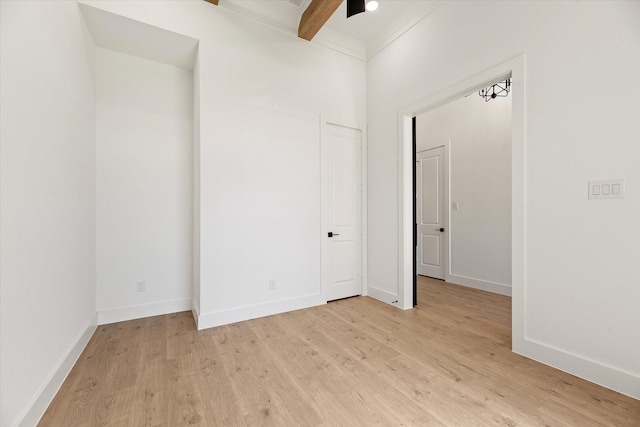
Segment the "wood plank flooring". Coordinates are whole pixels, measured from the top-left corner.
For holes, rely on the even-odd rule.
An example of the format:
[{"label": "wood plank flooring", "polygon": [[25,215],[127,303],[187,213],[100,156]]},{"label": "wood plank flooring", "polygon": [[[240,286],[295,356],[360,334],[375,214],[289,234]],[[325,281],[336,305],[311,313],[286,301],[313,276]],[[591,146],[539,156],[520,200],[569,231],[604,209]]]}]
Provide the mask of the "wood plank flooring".
[{"label": "wood plank flooring", "polygon": [[411,426],[640,426],[640,401],[625,396],[512,353],[510,298],[420,277],[418,308],[405,312],[364,296],[342,300],[322,306],[205,330],[197,332],[191,313],[187,312],[100,326],[39,424],[43,426]]}]

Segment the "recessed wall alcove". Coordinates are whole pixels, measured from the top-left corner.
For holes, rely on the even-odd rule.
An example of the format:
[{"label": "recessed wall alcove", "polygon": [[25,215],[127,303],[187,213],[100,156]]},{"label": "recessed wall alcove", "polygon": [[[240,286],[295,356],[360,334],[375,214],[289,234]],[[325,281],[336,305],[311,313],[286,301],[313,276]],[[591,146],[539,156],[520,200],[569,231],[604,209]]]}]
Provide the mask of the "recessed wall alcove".
[{"label": "recessed wall alcove", "polygon": [[92,56],[96,96],[96,305],[100,324],[178,311],[191,310],[194,291],[194,140],[197,136],[194,127],[196,93],[194,89],[198,43],[195,39],[85,5],[79,5],[95,45]]}]

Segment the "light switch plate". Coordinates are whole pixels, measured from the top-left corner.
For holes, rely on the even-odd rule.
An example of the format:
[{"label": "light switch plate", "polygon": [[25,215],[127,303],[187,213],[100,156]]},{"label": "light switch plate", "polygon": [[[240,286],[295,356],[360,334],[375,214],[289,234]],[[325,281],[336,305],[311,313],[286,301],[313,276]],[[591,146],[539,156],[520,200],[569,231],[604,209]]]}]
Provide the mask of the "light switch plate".
[{"label": "light switch plate", "polygon": [[615,180],[611,180],[589,181],[588,186],[588,199],[609,199],[624,198],[624,179],[617,179]]}]

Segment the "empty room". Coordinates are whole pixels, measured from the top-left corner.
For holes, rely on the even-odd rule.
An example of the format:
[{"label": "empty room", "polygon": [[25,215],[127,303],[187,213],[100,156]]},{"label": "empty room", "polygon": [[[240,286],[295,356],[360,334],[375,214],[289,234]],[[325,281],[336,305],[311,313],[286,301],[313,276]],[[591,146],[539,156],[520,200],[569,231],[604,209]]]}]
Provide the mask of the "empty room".
[{"label": "empty room", "polygon": [[0,426],[341,426],[402,425],[485,426],[640,426],[640,215],[640,1],[230,0],[0,0]]}]

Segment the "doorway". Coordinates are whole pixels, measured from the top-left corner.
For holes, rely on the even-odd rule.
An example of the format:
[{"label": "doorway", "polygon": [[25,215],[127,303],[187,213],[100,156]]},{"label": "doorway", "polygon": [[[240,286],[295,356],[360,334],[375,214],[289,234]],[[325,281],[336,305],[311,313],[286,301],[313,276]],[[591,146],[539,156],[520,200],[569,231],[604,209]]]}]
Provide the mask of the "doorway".
[{"label": "doorway", "polygon": [[513,83],[512,98],[511,185],[511,251],[512,327],[512,348],[515,352],[522,353],[526,346],[524,334],[525,253],[525,181],[524,82],[524,55],[520,55],[482,72],[400,110],[398,116],[398,147],[399,165],[398,182],[400,195],[398,208],[399,216],[399,268],[398,275],[400,306],[406,309],[411,307],[414,298],[414,270],[415,262],[414,249],[415,228],[413,220],[414,213],[415,195],[412,191],[414,164],[412,121],[417,115],[446,104],[451,101],[486,87],[495,82],[511,77]]}]

